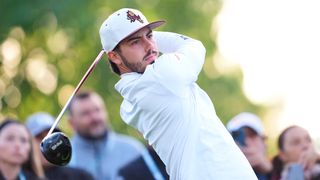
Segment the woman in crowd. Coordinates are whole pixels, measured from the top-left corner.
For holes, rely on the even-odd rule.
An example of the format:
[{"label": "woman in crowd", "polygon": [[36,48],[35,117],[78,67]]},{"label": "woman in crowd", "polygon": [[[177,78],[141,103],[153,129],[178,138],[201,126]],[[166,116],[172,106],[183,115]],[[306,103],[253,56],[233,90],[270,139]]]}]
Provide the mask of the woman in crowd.
[{"label": "woman in crowd", "polygon": [[44,179],[43,170],[41,171],[40,159],[34,156],[34,150],[32,141],[31,136],[26,127],[21,123],[15,120],[11,119],[5,119],[0,125],[0,180],[31,180]]},{"label": "woman in crowd", "polygon": [[273,159],[273,167],[272,180],[287,180],[293,177],[296,179],[319,180],[320,178],[320,158],[319,153],[316,152],[314,145],[309,134],[306,130],[301,127],[297,126],[290,126],[283,131],[280,135],[278,139],[278,146],[279,152]]}]

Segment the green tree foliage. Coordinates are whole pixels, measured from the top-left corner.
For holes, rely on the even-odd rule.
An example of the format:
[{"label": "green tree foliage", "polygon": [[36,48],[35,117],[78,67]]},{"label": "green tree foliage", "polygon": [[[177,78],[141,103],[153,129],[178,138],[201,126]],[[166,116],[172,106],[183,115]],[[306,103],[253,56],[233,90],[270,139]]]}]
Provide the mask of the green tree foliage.
[{"label": "green tree foliage", "polygon": [[[207,49],[207,61],[205,66],[211,71],[215,71],[211,58],[216,50],[214,38],[212,31],[212,23],[221,6],[220,1],[214,0],[120,0],[116,1],[80,0],[49,0],[45,1],[37,0],[30,1],[12,0],[0,0],[0,7],[0,103],[1,117],[12,116],[24,121],[27,116],[34,112],[46,111],[57,117],[67,99],[86,71],[101,48],[98,31],[105,18],[114,11],[123,7],[130,7],[140,9],[151,20],[165,19],[168,23],[159,30],[171,31],[182,33],[200,40],[204,43]],[[244,95],[241,89],[242,76],[240,72],[234,74],[224,75],[217,74],[214,78],[210,77],[203,71],[200,75],[198,82],[213,100],[219,117],[225,122],[234,115],[242,111],[262,112],[261,108],[250,103]],[[109,70],[106,56],[98,65],[85,83],[82,89],[89,89],[94,90],[101,94],[106,101],[109,113],[111,125],[116,131],[135,135],[136,132],[122,122],[119,115],[119,108],[122,98],[114,89],[114,85],[119,78]],[[71,133],[67,122],[63,119],[62,124],[67,132]]]}]

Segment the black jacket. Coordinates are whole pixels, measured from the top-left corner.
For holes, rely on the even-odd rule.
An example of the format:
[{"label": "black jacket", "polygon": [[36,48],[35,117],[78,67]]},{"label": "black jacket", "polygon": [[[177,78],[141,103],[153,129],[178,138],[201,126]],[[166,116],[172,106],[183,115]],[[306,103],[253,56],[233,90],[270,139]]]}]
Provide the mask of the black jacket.
[{"label": "black jacket", "polygon": [[[148,167],[145,162],[142,156],[140,156],[119,170],[118,175],[124,179],[125,180],[153,180],[154,178]],[[156,153],[153,149],[149,148],[148,151],[158,168],[162,175],[166,180],[169,180],[169,177],[165,169],[165,165],[164,164]]]}]

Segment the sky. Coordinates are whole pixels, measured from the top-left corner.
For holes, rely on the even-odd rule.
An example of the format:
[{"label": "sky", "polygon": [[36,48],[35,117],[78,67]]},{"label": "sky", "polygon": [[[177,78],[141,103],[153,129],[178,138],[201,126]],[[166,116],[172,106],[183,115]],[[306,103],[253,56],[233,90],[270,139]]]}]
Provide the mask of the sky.
[{"label": "sky", "polygon": [[214,60],[216,64],[220,65],[225,70],[236,67],[240,67],[244,75],[244,79],[242,87],[246,95],[253,103],[258,104],[271,106],[276,104],[278,108],[269,110],[266,116],[262,118],[266,127],[266,131],[270,133],[270,136],[277,136],[279,132],[288,126],[294,124],[299,125],[307,129],[314,138],[320,139],[320,108],[319,104],[320,100],[320,71],[319,67],[320,55],[320,1],[303,0],[270,0],[266,1],[246,0],[225,0],[222,9],[214,21],[214,25],[217,36],[218,54]]}]

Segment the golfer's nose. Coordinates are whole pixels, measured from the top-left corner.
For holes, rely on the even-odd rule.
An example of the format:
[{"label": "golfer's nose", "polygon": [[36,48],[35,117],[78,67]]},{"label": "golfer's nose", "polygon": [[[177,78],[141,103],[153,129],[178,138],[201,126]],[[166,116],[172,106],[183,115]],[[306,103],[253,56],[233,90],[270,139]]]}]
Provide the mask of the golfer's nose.
[{"label": "golfer's nose", "polygon": [[150,49],[154,49],[154,40],[152,38],[144,37],[143,40],[144,44],[144,48],[147,53]]}]

